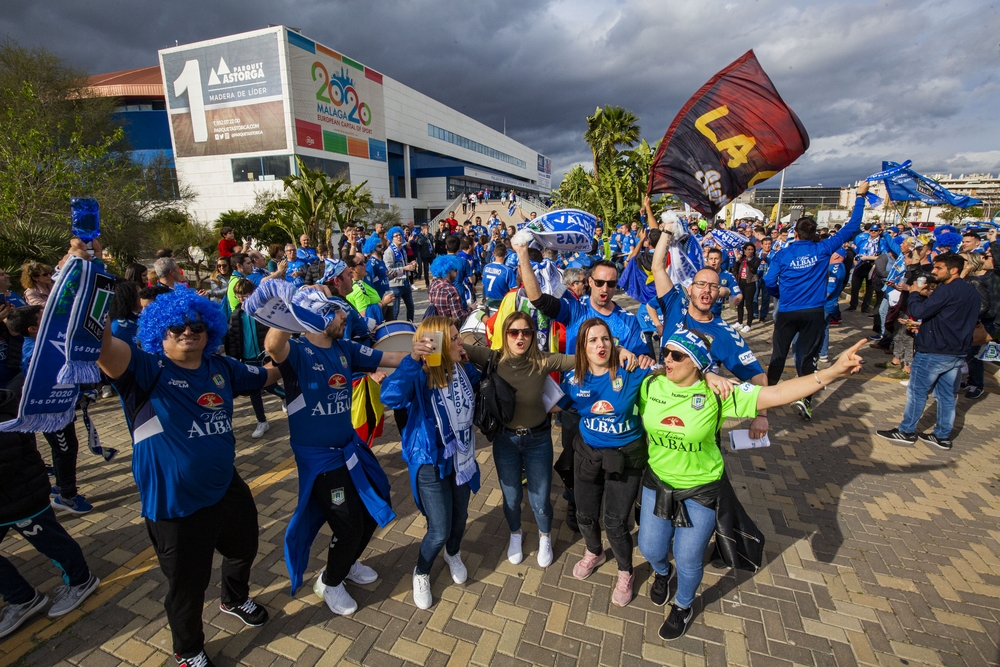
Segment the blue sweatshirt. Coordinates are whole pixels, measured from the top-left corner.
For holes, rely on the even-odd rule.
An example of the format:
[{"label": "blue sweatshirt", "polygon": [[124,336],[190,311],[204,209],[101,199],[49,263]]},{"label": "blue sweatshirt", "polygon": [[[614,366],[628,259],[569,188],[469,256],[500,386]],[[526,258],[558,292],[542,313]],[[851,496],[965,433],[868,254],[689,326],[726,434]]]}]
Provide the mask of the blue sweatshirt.
[{"label": "blue sweatshirt", "polygon": [[833,236],[821,242],[801,240],[790,243],[776,253],[764,277],[764,282],[768,290],[775,298],[779,298],[778,312],[784,312],[823,308],[826,297],[827,270],[830,257],[834,251],[856,235],[860,228],[865,202],[864,197],[858,197],[853,213],[847,224]]}]

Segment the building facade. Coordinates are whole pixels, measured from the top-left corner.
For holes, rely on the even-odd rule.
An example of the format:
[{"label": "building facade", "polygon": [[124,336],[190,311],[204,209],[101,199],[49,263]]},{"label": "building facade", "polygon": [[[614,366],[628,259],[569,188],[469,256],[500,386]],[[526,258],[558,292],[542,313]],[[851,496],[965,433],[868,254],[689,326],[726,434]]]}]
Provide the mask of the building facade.
[{"label": "building facade", "polygon": [[[377,71],[285,27],[280,26],[159,50],[159,67],[91,77],[91,85],[98,94],[118,97],[127,135],[141,160],[156,150],[176,169],[176,180],[197,195],[189,209],[195,218],[208,225],[225,211],[250,207],[261,191],[282,192],[281,179],[297,171],[297,160],[332,177],[349,179],[353,186],[365,181],[377,203],[399,207],[402,218],[420,221],[432,218],[460,194],[480,190],[515,190],[522,196],[547,195],[551,186],[551,161],[544,155]],[[159,71],[159,83],[149,82],[149,70]]]}]

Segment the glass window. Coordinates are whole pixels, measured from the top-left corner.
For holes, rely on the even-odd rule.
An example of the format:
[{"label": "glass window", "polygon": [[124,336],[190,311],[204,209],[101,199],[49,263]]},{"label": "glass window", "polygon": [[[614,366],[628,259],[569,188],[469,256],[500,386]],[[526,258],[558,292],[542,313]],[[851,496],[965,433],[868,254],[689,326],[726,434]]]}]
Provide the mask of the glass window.
[{"label": "glass window", "polygon": [[234,182],[244,182],[261,180],[261,160],[258,156],[251,158],[234,158],[231,160]]},{"label": "glass window", "polygon": [[262,172],[263,176],[263,180],[280,180],[290,175],[291,172],[290,167],[289,156],[285,155],[281,156],[266,156],[262,158],[263,168]]}]

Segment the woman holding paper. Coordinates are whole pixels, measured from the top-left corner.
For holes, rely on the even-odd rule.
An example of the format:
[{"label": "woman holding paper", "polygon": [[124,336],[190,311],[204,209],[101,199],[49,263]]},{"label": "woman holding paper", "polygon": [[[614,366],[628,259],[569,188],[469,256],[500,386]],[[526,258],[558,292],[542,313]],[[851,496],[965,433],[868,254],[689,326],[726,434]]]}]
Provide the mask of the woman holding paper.
[{"label": "woman holding paper", "polygon": [[[704,373],[711,363],[708,343],[699,333],[683,329],[670,336],[664,349],[663,366],[642,384],[638,402],[642,423],[648,435],[648,467],[642,485],[639,548],[655,572],[650,592],[652,603],[663,606],[669,598],[672,569],[667,557],[672,545],[677,572],[677,592],[670,612],[659,631],[660,638],[673,641],[685,633],[693,616],[692,604],[703,575],[703,557],[711,535],[719,528],[720,534],[726,534],[719,522],[730,520],[742,510],[726,477],[722,455],[715,437],[726,417],[753,418],[760,410],[790,403],[811,395],[836,379],[858,371],[862,362],[856,351],[867,341],[862,340],[841,355],[831,367],[766,388],[745,383],[717,397],[704,381]],[[720,544],[722,551],[742,555],[738,548]],[[755,571],[758,561],[748,567]]]},{"label": "woman holding paper", "polygon": [[479,490],[479,469],[475,458],[473,417],[474,389],[480,374],[467,360],[457,328],[449,317],[429,317],[422,321],[414,335],[413,351],[382,384],[381,400],[388,409],[408,409],[409,417],[401,433],[402,457],[409,469],[412,492],[418,508],[426,517],[427,531],[422,540],[412,582],[414,602],[421,609],[428,609],[433,603],[430,578],[431,567],[442,549],[453,581],[459,584],[466,582],[467,570],[461,558],[460,547],[467,523],[470,494]]}]

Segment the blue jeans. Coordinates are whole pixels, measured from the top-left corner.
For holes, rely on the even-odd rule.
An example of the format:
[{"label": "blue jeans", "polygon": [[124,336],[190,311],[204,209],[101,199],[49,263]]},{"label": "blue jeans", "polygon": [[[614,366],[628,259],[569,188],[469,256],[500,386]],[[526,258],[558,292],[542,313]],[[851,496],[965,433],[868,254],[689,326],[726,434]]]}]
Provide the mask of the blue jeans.
[{"label": "blue jeans", "polygon": [[398,320],[399,316],[401,301],[405,303],[406,309],[407,320],[411,322],[414,321],[414,314],[415,310],[412,295],[412,290],[408,281],[401,286],[396,286],[391,288],[395,298],[392,305],[392,316],[394,320]]},{"label": "blue jeans", "polygon": [[504,429],[497,434],[493,444],[493,457],[504,500],[503,510],[511,533],[521,531],[521,506],[523,498],[522,481],[522,469],[527,479],[528,496],[540,533],[548,534],[551,529],[553,511],[550,497],[553,465],[553,447],[550,430],[519,436]]},{"label": "blue jeans", "polygon": [[449,555],[454,555],[459,552],[467,523],[470,488],[468,484],[456,485],[454,472],[444,479],[440,478],[437,467],[432,465],[421,465],[417,473],[417,488],[427,521],[427,531],[421,542],[416,570],[418,574],[429,574],[432,566],[443,546]]},{"label": "blue jeans", "polygon": [[704,554],[710,539],[715,530],[716,514],[714,510],[703,506],[691,499],[683,500],[692,527],[675,528],[670,520],[660,518],[654,515],[656,492],[650,488],[642,487],[642,503],[638,541],[640,551],[658,575],[669,576],[671,568],[668,558],[672,543],[678,578],[675,604],[682,608],[690,608],[703,577],[704,567]]},{"label": "blue jeans", "polygon": [[954,424],[955,414],[955,400],[954,395],[957,390],[961,367],[966,357],[916,352],[911,365],[911,373],[907,390],[907,400],[902,421],[899,426],[899,430],[905,433],[916,433],[917,424],[925,407],[928,394],[933,390],[937,405],[936,423],[933,432],[936,437],[943,439],[949,438]]}]

